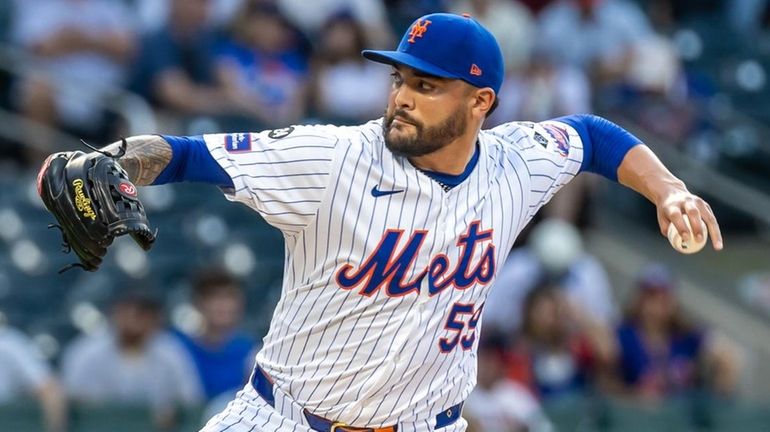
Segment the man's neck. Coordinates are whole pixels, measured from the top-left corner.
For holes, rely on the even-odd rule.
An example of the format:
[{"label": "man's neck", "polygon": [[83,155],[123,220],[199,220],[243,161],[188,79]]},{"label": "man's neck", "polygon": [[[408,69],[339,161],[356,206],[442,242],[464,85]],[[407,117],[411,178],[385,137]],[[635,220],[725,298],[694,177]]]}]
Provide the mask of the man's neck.
[{"label": "man's neck", "polygon": [[227,338],[231,334],[232,330],[230,329],[215,329],[207,328],[200,334],[200,338],[206,345],[211,346],[218,346],[222,344]]},{"label": "man's neck", "polygon": [[473,129],[469,128],[468,132],[462,136],[456,139],[441,149],[427,155],[409,158],[410,162],[419,169],[453,175],[458,175],[463,173],[475,150],[475,144],[478,138],[479,128]]},{"label": "man's neck", "polygon": [[187,41],[194,40],[203,29],[198,26],[192,26],[186,25],[178,21],[172,20],[169,26],[169,31],[174,39],[175,38],[179,41]]}]

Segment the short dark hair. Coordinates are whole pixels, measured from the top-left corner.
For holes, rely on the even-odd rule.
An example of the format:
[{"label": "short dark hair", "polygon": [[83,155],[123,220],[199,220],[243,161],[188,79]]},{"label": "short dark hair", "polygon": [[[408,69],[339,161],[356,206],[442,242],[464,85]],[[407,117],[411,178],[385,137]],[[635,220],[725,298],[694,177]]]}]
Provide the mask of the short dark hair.
[{"label": "short dark hair", "polygon": [[157,290],[146,281],[143,281],[135,286],[119,289],[117,293],[112,298],[110,307],[114,308],[128,306],[137,308],[137,309],[155,314],[162,314],[164,307],[163,300]]},{"label": "short dark hair", "polygon": [[496,93],[495,98],[491,107],[487,112],[485,116],[485,117],[489,117],[497,108],[499,104],[499,98]]},{"label": "short dark hair", "polygon": [[192,283],[193,297],[195,301],[201,301],[218,294],[241,295],[242,291],[239,281],[223,268],[217,267],[209,267],[198,272],[195,276]]},{"label": "short dark hair", "polygon": [[498,329],[493,327],[487,327],[482,329],[477,351],[497,354],[499,358],[504,360],[510,347],[509,340],[505,333]]}]

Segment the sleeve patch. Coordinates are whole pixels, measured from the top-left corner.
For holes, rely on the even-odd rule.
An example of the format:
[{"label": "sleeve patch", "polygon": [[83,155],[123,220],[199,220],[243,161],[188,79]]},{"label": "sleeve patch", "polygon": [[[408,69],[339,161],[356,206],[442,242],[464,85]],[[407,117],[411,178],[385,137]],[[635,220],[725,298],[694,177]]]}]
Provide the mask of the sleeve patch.
[{"label": "sleeve patch", "polygon": [[268,137],[272,139],[280,139],[284,138],[288,136],[294,131],[294,126],[290,126],[288,127],[276,129],[273,130],[268,133]]},{"label": "sleeve patch", "polygon": [[534,132],[533,139],[544,148],[547,149],[548,147],[548,141],[543,135],[538,132]]},{"label": "sleeve patch", "polygon": [[534,128],[529,133],[533,141],[541,146],[545,150],[556,155],[564,158],[568,157],[570,149],[570,137],[567,129],[560,125],[552,122],[542,122],[534,125]]},{"label": "sleeve patch", "polygon": [[557,153],[563,157],[567,157],[569,153],[570,146],[569,141],[569,135],[567,131],[562,127],[552,123],[543,123],[542,125],[543,127],[553,139],[556,145],[555,149]]},{"label": "sleeve patch", "polygon": [[227,151],[231,153],[243,152],[247,152],[251,151],[252,146],[251,142],[252,138],[250,133],[236,133],[225,135],[224,140],[224,146]]},{"label": "sleeve patch", "polygon": [[512,122],[524,127],[529,128],[529,129],[533,129],[535,128],[535,124],[534,122],[526,121],[520,121],[516,122]]}]

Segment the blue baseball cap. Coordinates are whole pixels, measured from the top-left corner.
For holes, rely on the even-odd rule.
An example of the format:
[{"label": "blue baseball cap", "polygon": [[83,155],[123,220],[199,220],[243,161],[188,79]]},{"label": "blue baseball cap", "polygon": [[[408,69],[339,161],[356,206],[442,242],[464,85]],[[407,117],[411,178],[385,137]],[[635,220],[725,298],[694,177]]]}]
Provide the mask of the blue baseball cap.
[{"label": "blue baseball cap", "polygon": [[434,13],[422,17],[416,20],[405,33],[396,51],[364,50],[362,53],[365,58],[376,62],[394,65],[405,65],[427,74],[445,78],[460,79],[476,87],[482,88],[491,87],[498,94],[502,84],[504,73],[504,65],[502,53],[494,36],[468,14],[459,15],[444,13]]}]

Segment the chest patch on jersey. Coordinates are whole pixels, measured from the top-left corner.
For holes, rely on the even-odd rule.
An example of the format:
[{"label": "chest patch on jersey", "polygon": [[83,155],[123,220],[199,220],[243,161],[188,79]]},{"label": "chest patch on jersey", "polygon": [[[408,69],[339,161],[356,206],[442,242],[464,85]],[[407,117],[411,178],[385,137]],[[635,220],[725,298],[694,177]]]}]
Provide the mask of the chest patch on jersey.
[{"label": "chest patch on jersey", "polygon": [[229,152],[246,152],[251,151],[251,133],[235,133],[226,135],[224,139],[224,143],[225,149]]},{"label": "chest patch on jersey", "polygon": [[[456,243],[460,250],[458,262],[454,267],[446,254],[440,253],[433,257],[426,268],[413,271],[412,267],[418,256],[429,232],[425,230],[415,230],[402,246],[402,239],[405,230],[397,229],[386,230],[379,243],[362,264],[356,266],[347,262],[335,272],[337,285],[346,290],[359,289],[359,295],[372,296],[382,288],[389,297],[398,297],[413,293],[418,294],[423,281],[427,276],[430,296],[437,294],[450,286],[460,290],[466,289],[476,284],[486,285],[493,279],[495,272],[495,246],[492,242],[493,230],[480,230],[480,221],[473,221],[464,234],[459,237]],[[478,248],[481,248],[480,258],[474,259]],[[409,280],[408,275],[417,273]]]}]

